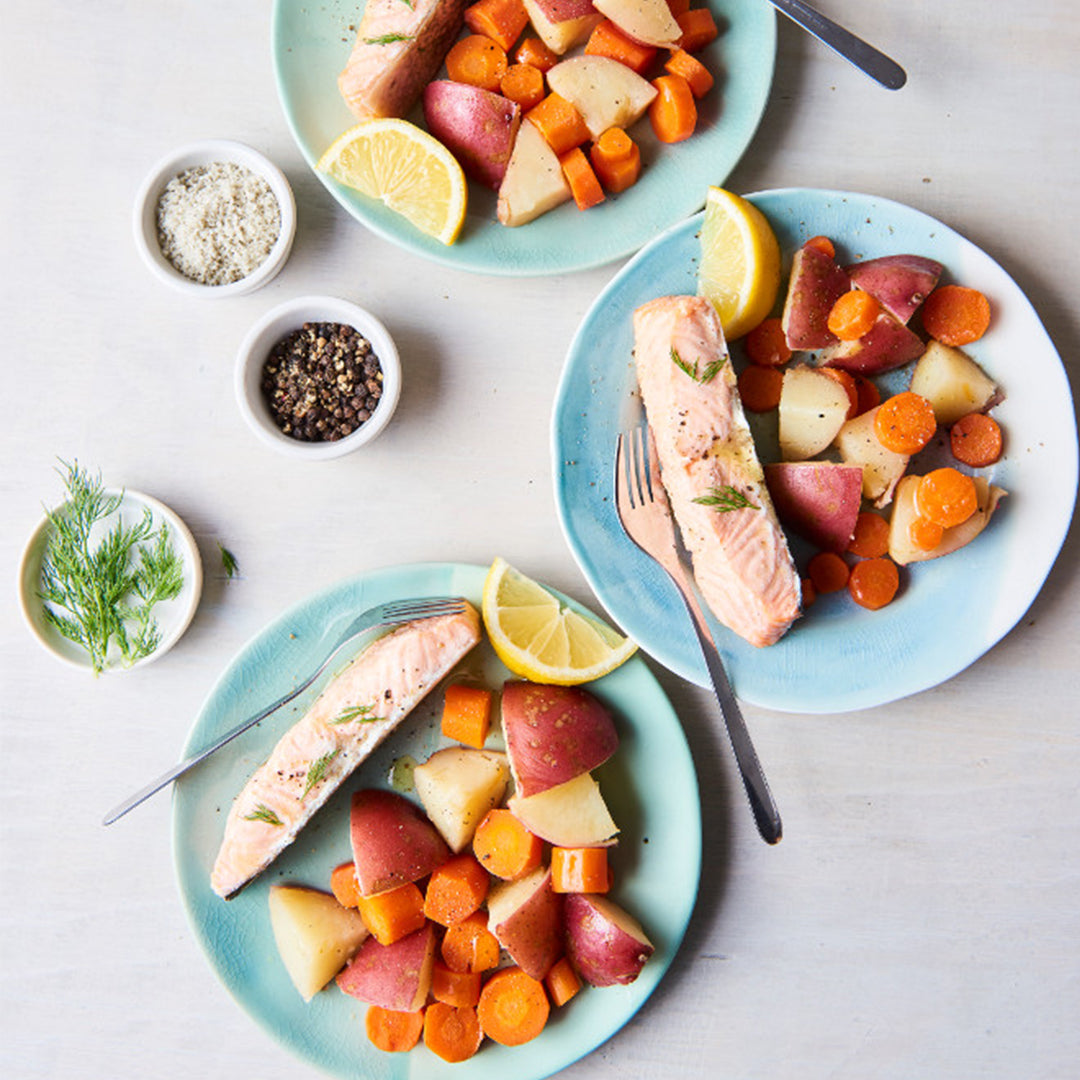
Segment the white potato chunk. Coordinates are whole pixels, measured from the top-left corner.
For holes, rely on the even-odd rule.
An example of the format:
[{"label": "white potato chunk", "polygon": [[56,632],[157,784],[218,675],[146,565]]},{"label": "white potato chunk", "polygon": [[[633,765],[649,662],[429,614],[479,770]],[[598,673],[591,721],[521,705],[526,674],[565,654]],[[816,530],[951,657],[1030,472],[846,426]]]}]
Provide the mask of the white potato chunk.
[{"label": "white potato chunk", "polygon": [[547,72],[548,87],[575,106],[581,114],[594,140],[610,127],[628,128],[644,114],[657,94],[656,88],[626,65],[605,56],[582,55],[563,60]]},{"label": "white potato chunk", "polygon": [[628,36],[639,43],[660,48],[676,48],[682,32],[666,0],[594,0],[594,7],[611,21]]},{"label": "white potato chunk", "polygon": [[462,851],[471,841],[476,828],[487,812],[501,802],[510,778],[509,764],[504,753],[454,746],[438,751],[414,769],[413,778],[417,794],[429,818],[455,853]]},{"label": "white potato chunk", "polygon": [[519,226],[533,220],[571,198],[571,192],[558,158],[537,128],[526,119],[520,125],[511,156],[498,193],[497,216],[500,223],[506,226]]},{"label": "white potato chunk", "polygon": [[838,381],[811,367],[801,365],[785,370],[779,407],[779,440],[782,458],[787,461],[805,461],[815,456],[831,444],[845,422],[850,403],[847,393]]},{"label": "white potato chunk", "polygon": [[589,774],[582,774],[572,780],[527,797],[513,796],[508,802],[508,808],[531,832],[552,844],[563,847],[607,846],[616,842],[618,830],[611,816],[595,779]]},{"label": "white potato chunk", "polygon": [[863,495],[874,502],[877,509],[886,506],[892,499],[894,490],[907,468],[909,456],[893,452],[883,447],[877,437],[873,426],[879,406],[843,423],[834,443],[844,463],[861,465],[863,470]]},{"label": "white potato chunk", "polygon": [[534,30],[548,48],[558,55],[562,55],[575,45],[586,39],[590,34],[602,17],[599,13],[590,14],[556,21],[550,18],[534,0],[522,0]]},{"label": "white potato chunk", "polygon": [[999,398],[999,390],[994,381],[962,350],[931,340],[913,370],[910,389],[930,401],[939,425],[948,427],[966,414],[983,410]]}]

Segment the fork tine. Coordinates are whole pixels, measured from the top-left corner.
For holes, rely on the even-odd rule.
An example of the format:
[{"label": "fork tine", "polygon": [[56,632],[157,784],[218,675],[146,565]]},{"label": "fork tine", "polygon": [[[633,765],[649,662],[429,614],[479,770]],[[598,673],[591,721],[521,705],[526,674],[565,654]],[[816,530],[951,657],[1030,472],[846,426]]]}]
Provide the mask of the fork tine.
[{"label": "fork tine", "polygon": [[446,615],[461,614],[465,609],[464,599],[457,597],[430,597],[390,602],[385,605],[382,619],[397,622],[403,622]]}]

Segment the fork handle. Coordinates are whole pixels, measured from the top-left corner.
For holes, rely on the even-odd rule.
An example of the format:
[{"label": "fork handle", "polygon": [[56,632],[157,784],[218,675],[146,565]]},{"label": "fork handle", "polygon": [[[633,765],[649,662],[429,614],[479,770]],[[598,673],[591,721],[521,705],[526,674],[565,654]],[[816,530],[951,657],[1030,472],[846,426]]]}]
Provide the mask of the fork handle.
[{"label": "fork handle", "polygon": [[768,844],[775,844],[782,838],[782,823],[729,679],[714,641],[699,605],[687,586],[680,589],[692,619],[740,773],[760,835]]}]

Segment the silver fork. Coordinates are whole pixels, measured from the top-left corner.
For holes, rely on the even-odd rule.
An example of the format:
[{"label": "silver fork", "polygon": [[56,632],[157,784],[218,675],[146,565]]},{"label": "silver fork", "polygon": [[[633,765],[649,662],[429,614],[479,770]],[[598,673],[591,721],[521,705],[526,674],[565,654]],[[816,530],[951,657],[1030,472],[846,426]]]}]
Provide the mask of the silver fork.
[{"label": "silver fork", "polygon": [[674,523],[668,501],[660,480],[659,466],[651,433],[645,424],[618,436],[615,465],[616,507],[622,525],[629,538],[667,572],[683,597],[699,641],[758,830],[766,842],[775,845],[782,837],[781,820],[713,637],[693,590],[677,546]]},{"label": "silver fork", "polygon": [[230,730],[202,751],[183,760],[110,811],[103,820],[104,825],[110,825],[163,788],[303,692],[323,673],[343,650],[358,639],[379,629],[419,620],[462,613],[467,605],[462,598],[435,597],[383,603],[367,610],[352,621],[339,637],[326,658],[313,673],[276,701]]}]

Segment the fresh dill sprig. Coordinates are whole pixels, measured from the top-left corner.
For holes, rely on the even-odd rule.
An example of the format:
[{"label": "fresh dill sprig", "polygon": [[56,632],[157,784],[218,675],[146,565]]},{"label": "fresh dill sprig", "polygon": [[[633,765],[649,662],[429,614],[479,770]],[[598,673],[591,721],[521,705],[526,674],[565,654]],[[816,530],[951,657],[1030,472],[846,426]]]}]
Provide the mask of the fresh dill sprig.
[{"label": "fresh dill sprig", "polygon": [[413,40],[414,35],[408,35],[397,32],[392,32],[376,37],[363,39],[365,44],[374,45],[382,45],[400,42],[405,42]]},{"label": "fresh dill sprig", "polygon": [[374,705],[355,705],[346,707],[335,717],[327,722],[332,725],[340,725],[354,721],[369,722],[379,719],[373,715]]},{"label": "fresh dill sprig", "polygon": [[253,811],[245,816],[245,820],[254,821],[260,821],[273,826],[282,826],[283,822],[273,810],[264,804],[260,803]]},{"label": "fresh dill sprig", "polygon": [[726,355],[708,363],[701,371],[696,361],[692,365],[682,357],[673,346],[670,350],[670,355],[673,363],[693,380],[701,384],[708,384],[722,370],[727,361]]},{"label": "fresh dill sprig", "polygon": [[231,579],[236,576],[239,570],[238,563],[232,552],[223,546],[219,540],[218,546],[223,570],[227,579]]},{"label": "fresh dill sprig", "polygon": [[307,773],[305,786],[300,798],[305,798],[308,794],[326,775],[329,766],[338,755],[340,751],[336,749],[323,755],[312,763]]},{"label": "fresh dill sprig", "polygon": [[698,497],[691,500],[695,503],[710,507],[719,512],[728,512],[740,509],[759,509],[756,505],[750,502],[749,498],[732,485],[721,487],[713,487],[709,489],[709,494]]},{"label": "fresh dill sprig", "polygon": [[109,651],[114,644],[125,667],[149,655],[159,646],[162,636],[152,613],[157,604],[178,596],[184,585],[182,558],[175,551],[166,525],[155,528],[152,511],[147,507],[137,524],[127,525],[119,517],[99,540],[92,539],[120,509],[124,494],[107,494],[99,474],[92,476],[76,464],[61,462],[68,499],[60,508],[45,511],[50,528],[43,554],[39,592],[46,618],[60,634],[86,650],[95,675],[109,666]]}]

